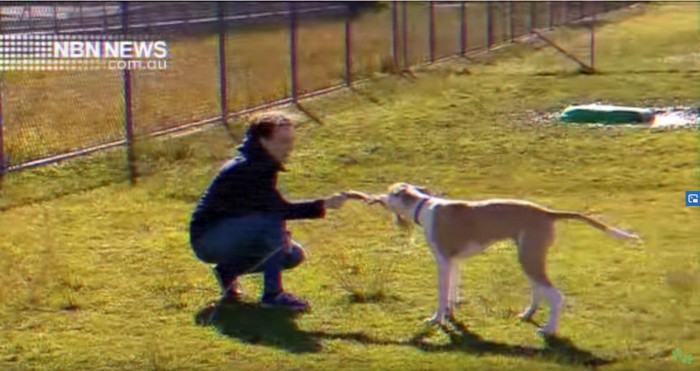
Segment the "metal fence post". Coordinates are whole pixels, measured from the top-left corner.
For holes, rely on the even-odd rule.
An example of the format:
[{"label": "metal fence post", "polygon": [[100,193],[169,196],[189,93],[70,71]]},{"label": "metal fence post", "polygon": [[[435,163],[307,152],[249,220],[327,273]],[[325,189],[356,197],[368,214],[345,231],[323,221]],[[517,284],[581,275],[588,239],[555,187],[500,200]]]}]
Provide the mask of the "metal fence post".
[{"label": "metal fence post", "polygon": [[486,4],[485,2],[486,10],[486,26],[487,30],[486,34],[487,40],[487,48],[490,49],[492,48],[494,40],[493,39],[493,23],[492,4],[491,2],[487,2]]},{"label": "metal fence post", "polygon": [[105,33],[108,29],[108,18],[107,7],[106,3],[101,3],[103,4],[102,8],[103,12],[103,31],[105,31]]},{"label": "metal fence post", "polygon": [[[4,136],[3,134],[4,126],[3,105],[2,107],[3,94],[2,93],[4,85],[4,73],[0,73],[0,187],[2,186],[4,175],[6,171],[6,161],[4,143]],[[0,12],[0,33],[2,30],[2,12]]]},{"label": "metal fence post", "polygon": [[4,74],[0,74],[0,186],[1,188],[4,176],[6,169],[6,164],[4,144],[4,137],[3,133],[4,127],[2,104],[3,95],[2,94],[4,78]]},{"label": "metal fence post", "polygon": [[528,34],[532,32],[530,31],[536,28],[537,28],[537,24],[536,19],[537,15],[536,10],[536,3],[532,1],[531,1],[527,4],[529,4],[529,13],[528,30]]},{"label": "metal fence post", "polygon": [[548,24],[548,29],[551,30],[553,29],[554,23],[553,1],[549,1],[548,4],[548,17],[549,15]]},{"label": "metal fence post", "polygon": [[345,71],[346,85],[349,86],[352,84],[352,19],[351,14],[349,11],[345,21]]},{"label": "metal fence post", "polygon": [[392,36],[392,53],[394,69],[396,71],[399,67],[399,56],[398,45],[399,41],[398,28],[398,15],[397,2],[391,2],[391,14]]},{"label": "metal fence post", "polygon": [[401,20],[402,26],[402,49],[404,70],[409,70],[408,44],[407,18],[407,5],[406,1],[402,1],[402,22]]},{"label": "metal fence post", "polygon": [[460,1],[460,54],[465,56],[467,49],[467,30],[466,9],[466,5],[464,1]]},{"label": "metal fence post", "polygon": [[227,81],[226,58],[226,36],[225,13],[225,3],[221,1],[217,3],[217,14],[219,22],[218,52],[219,64],[219,87],[220,109],[222,124],[226,125],[228,116],[227,91]]},{"label": "metal fence post", "polygon": [[513,43],[515,42],[515,26],[514,11],[515,7],[513,1],[509,1],[508,14],[509,12],[509,24],[510,42]]},{"label": "metal fence post", "polygon": [[[132,90],[130,69],[126,68],[122,70],[125,114],[125,137],[127,157],[127,164],[129,180],[132,185],[134,185],[136,181],[136,174],[134,152],[133,146],[134,142],[132,103]],[[121,1],[120,6],[122,29],[123,34],[127,34],[128,30],[128,1]]]},{"label": "metal fence post", "polygon": [[34,31],[34,25],[32,15],[32,7],[30,6],[26,6],[28,19],[27,18],[30,31]]},{"label": "metal fence post", "polygon": [[298,104],[298,76],[297,53],[297,19],[296,4],[293,2],[289,2],[290,18],[289,28],[290,27],[289,37],[290,52],[291,96],[293,103]]},{"label": "metal fence post", "polygon": [[81,2],[79,6],[79,17],[80,27],[82,31],[84,28],[84,16],[83,7],[83,3]]},{"label": "metal fence post", "polygon": [[53,13],[54,27],[54,31],[57,35],[59,32],[58,13],[57,7],[58,6],[54,4],[53,7]]},{"label": "metal fence post", "polygon": [[430,63],[435,63],[435,48],[436,44],[435,35],[435,15],[434,2],[429,0],[429,57]]},{"label": "metal fence post", "polygon": [[595,11],[593,11],[591,16],[590,27],[590,66],[592,70],[595,70],[595,29],[596,15]]}]

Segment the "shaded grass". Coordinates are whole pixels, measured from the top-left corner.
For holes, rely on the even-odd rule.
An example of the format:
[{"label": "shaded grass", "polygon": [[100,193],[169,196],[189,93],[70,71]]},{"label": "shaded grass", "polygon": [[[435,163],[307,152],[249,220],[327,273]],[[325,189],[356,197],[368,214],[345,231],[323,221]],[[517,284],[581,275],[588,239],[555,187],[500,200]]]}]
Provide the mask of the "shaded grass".
[{"label": "shaded grass", "polygon": [[[443,329],[425,329],[420,321],[431,314],[436,301],[436,268],[418,229],[408,232],[394,228],[386,213],[353,202],[321,221],[290,222],[295,238],[303,242],[310,253],[307,264],[285,275],[287,288],[312,300],[313,311],[295,319],[287,313],[261,311],[253,305],[219,307],[218,315],[210,316],[217,290],[208,268],[194,259],[187,243],[187,222],[195,202],[221,162],[234,153],[235,143],[221,127],[166,142],[141,142],[138,153],[144,175],[137,188],[118,183],[103,187],[95,183],[123,175],[123,151],[110,151],[91,157],[8,176],[3,187],[0,239],[0,369],[259,369],[263,368],[304,369],[352,368],[457,369],[674,369],[669,353],[674,347],[697,355],[700,297],[697,211],[682,206],[683,190],[697,188],[697,132],[691,130],[657,133],[619,128],[601,129],[529,122],[526,110],[554,110],[574,101],[602,100],[620,103],[694,101],[697,96],[697,73],[578,75],[553,52],[516,47],[488,63],[454,64],[415,71],[416,79],[390,78],[306,103],[305,108],[324,120],[324,125],[302,123],[293,163],[279,181],[283,192],[293,198],[314,197],[349,188],[375,192],[398,180],[425,184],[454,198],[521,197],[559,208],[587,211],[644,236],[645,246],[627,246],[576,223],[561,223],[549,260],[550,276],[568,297],[559,339],[542,342],[529,324],[518,324],[514,317],[528,302],[528,288],[509,243],[500,244],[463,265],[462,297],[466,300],[456,315],[462,321]],[[644,39],[644,46],[663,53],[681,53],[675,42],[697,28],[693,5],[666,5],[622,23],[601,28],[601,44],[612,44],[629,32],[628,22],[656,24],[659,28]],[[600,58],[619,62],[609,69],[629,70],[648,63],[646,48],[609,48]],[[259,277],[244,278],[247,304],[255,301],[260,286]],[[383,293],[383,300],[352,300],[353,293]],[[363,275],[344,275],[342,269],[358,266]],[[28,205],[25,201],[49,198],[57,192],[65,196]],[[85,183],[95,185],[85,192],[70,193]],[[240,133],[241,122],[233,122],[234,133]],[[546,320],[546,309],[535,320]],[[379,271],[382,279],[367,276]],[[193,326],[195,321],[212,327]]]}]

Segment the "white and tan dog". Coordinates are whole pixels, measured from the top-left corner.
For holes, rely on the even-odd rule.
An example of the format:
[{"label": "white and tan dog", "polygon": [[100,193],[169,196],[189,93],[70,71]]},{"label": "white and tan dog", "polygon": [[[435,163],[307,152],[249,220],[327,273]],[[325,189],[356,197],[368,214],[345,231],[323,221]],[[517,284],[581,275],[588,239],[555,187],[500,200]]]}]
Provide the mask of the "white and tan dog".
[{"label": "white and tan dog", "polygon": [[547,276],[545,267],[547,251],[554,238],[554,223],[561,219],[574,219],[586,222],[616,238],[628,240],[639,240],[638,236],[607,225],[581,213],[551,210],[528,201],[501,199],[494,199],[479,201],[466,201],[450,200],[434,196],[423,188],[404,183],[396,183],[389,187],[387,195],[372,196],[353,191],[345,193],[351,198],[363,199],[370,203],[379,203],[394,213],[401,223],[410,220],[423,228],[424,234],[438,265],[438,306],[436,312],[428,321],[440,324],[445,318],[454,319],[453,312],[458,301],[459,270],[456,265],[458,260],[476,255],[494,243],[503,240],[512,240],[516,244],[520,263],[530,282],[531,288],[531,304],[519,317],[524,320],[530,320],[538,308],[541,299],[546,299],[550,307],[549,321],[537,331],[544,335],[551,335],[556,332],[565,297],[552,284]]}]

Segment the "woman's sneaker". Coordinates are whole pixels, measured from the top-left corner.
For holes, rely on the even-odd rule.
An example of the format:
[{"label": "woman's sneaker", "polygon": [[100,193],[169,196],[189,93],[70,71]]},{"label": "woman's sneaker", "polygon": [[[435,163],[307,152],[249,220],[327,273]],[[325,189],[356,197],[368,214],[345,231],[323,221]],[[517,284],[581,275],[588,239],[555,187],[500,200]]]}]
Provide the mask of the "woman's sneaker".
[{"label": "woman's sneaker", "polygon": [[237,280],[234,280],[222,293],[221,300],[227,302],[239,302],[243,293]]},{"label": "woman's sneaker", "polygon": [[243,293],[240,287],[237,277],[231,275],[229,270],[225,266],[217,265],[213,270],[215,276],[219,284],[220,289],[222,294],[221,300],[227,302],[233,302],[238,301]]},{"label": "woman's sneaker", "polygon": [[308,311],[309,305],[307,301],[303,299],[295,297],[294,295],[284,292],[276,294],[267,294],[263,295],[261,302],[261,306],[265,308],[284,308],[299,312]]}]

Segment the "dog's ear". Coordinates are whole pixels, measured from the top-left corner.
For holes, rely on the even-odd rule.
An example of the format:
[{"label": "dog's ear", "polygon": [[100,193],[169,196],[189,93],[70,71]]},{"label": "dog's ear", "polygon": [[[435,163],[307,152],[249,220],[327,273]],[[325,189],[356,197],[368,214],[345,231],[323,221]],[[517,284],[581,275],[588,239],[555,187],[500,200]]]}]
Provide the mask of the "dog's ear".
[{"label": "dog's ear", "polygon": [[429,196],[440,197],[446,196],[446,192],[442,191],[433,191],[425,187],[421,186],[415,186],[415,189]]},{"label": "dog's ear", "polygon": [[422,193],[426,194],[427,195],[432,196],[434,195],[432,191],[425,187],[421,186],[415,186],[415,190],[416,189]]},{"label": "dog's ear", "polygon": [[406,183],[400,182],[398,182],[389,186],[388,191],[389,194],[396,194],[401,192],[408,188],[410,186]]}]

